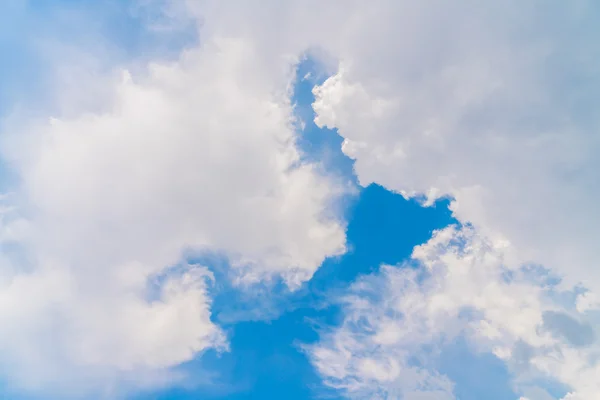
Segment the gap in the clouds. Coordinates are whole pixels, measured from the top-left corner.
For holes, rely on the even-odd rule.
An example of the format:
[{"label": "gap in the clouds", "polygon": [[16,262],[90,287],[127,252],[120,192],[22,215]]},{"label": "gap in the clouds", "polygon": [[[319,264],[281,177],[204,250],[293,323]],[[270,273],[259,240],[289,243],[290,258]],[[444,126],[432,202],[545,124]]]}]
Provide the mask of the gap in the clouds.
[{"label": "gap in the clouds", "polygon": [[253,286],[252,291],[235,288],[230,283],[227,274],[228,266],[226,258],[219,255],[206,255],[193,261],[210,266],[215,276],[214,297],[212,309],[214,321],[224,328],[230,342],[230,352],[220,353],[210,350],[180,368],[195,377],[210,377],[210,383],[187,389],[182,388],[170,389],[154,399],[226,398],[232,399],[276,398],[297,399],[315,398],[316,394],[330,398],[339,397],[324,385],[299,345],[317,342],[320,328],[340,323],[341,310],[331,302],[331,296],[335,296],[350,285],[360,275],[376,272],[380,264],[397,264],[409,257],[413,247],[427,240],[433,230],[445,226],[452,221],[446,204],[442,203],[433,208],[422,208],[417,202],[409,201],[378,186],[373,185],[361,191],[355,206],[349,212],[347,235],[349,250],[343,257],[326,260],[308,284],[292,294],[280,283]]},{"label": "gap in the clouds", "polygon": [[296,70],[296,79],[292,98],[297,125],[300,134],[297,139],[297,145],[302,153],[304,160],[319,164],[327,173],[350,180],[353,184],[358,185],[357,179],[353,172],[354,161],[347,157],[341,150],[343,139],[335,130],[320,128],[314,123],[315,115],[312,105],[314,101],[313,88],[317,85],[321,85],[328,77],[323,66],[307,55],[299,64]]},{"label": "gap in the clouds", "polygon": [[[246,289],[233,286],[231,282],[231,270],[226,256],[218,254],[203,254],[190,261],[208,266],[216,278],[211,291],[213,321],[224,329],[229,339],[230,350],[222,353],[210,350],[179,368],[204,383],[195,387],[175,388],[146,398],[166,400],[203,398],[252,399],[305,399],[318,397],[339,398],[337,393],[326,387],[301,348],[303,344],[315,343],[319,338],[319,329],[338,324],[341,320],[341,312],[334,299],[360,276],[376,272],[381,264],[398,264],[409,257],[414,246],[426,242],[434,231],[454,222],[446,200],[440,201],[430,207],[422,207],[417,200],[408,200],[377,185],[370,185],[342,201],[344,216],[348,222],[346,233],[348,250],[343,256],[327,259],[316,272],[312,279],[295,292],[290,292],[282,281],[258,284]],[[341,152],[342,139],[335,130],[321,129],[314,124],[312,88],[326,78],[312,59],[306,59],[299,65],[293,99],[296,115],[300,119],[298,145],[305,160],[319,163],[324,173],[333,174],[356,184],[352,161]]]}]

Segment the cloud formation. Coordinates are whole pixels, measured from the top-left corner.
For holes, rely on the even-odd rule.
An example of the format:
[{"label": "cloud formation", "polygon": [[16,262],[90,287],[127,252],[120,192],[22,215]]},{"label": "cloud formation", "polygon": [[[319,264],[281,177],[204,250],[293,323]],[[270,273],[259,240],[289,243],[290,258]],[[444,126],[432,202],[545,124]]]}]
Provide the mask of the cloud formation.
[{"label": "cloud formation", "polygon": [[[265,0],[260,7],[245,1],[152,1],[172,13],[160,26],[174,27],[178,18],[200,23],[200,44],[181,53],[173,62],[145,63],[141,72],[78,74],[58,97],[64,114],[35,122],[12,120],[2,129],[2,155],[20,183],[6,199],[2,217],[2,278],[0,292],[7,305],[0,315],[0,350],[11,378],[28,387],[84,377],[111,375],[112,371],[136,371],[175,366],[205,349],[225,347],[223,333],[210,321],[209,271],[181,258],[187,249],[225,252],[232,264],[231,278],[242,285],[280,276],[293,288],[308,280],[326,257],[344,252],[344,226],[328,210],[343,188],[316,166],[303,162],[295,143],[293,109],[288,97],[296,60],[308,51],[335,74],[315,90],[316,123],[336,129],[345,139],[343,152],[353,159],[360,184],[378,183],[405,196],[452,197],[455,217],[474,228],[445,230],[413,254],[427,272],[385,267],[381,276],[359,282],[347,305],[347,321],[314,349],[313,358],[324,377],[350,395],[452,397],[452,383],[434,369],[420,349],[443,345],[448,337],[466,336],[479,351],[490,351],[509,365],[525,398],[534,398],[524,388],[532,382],[523,367],[572,387],[571,399],[593,395],[597,378],[595,313],[600,306],[599,252],[595,238],[600,215],[596,210],[599,141],[598,98],[598,5],[592,1],[418,2],[390,0],[360,1]],[[561,287],[545,282],[534,265],[542,265],[561,279]],[[552,296],[557,293],[577,294],[577,300],[564,305]],[[364,306],[389,308],[391,315],[367,315]],[[384,287],[383,295],[374,296],[370,287]],[[422,334],[413,338],[407,327]]]},{"label": "cloud formation", "polygon": [[[545,305],[539,298],[547,288],[543,285],[505,286],[499,277],[483,274],[485,262],[472,269],[469,259],[457,259],[468,272],[464,279],[494,292],[515,310],[504,309],[462,286],[465,282],[452,282],[468,304],[454,304],[455,299],[443,298],[452,310],[475,309],[485,317],[474,340],[478,347],[487,329],[493,329],[494,340],[508,340],[502,346],[496,342],[486,347],[514,370],[521,364],[538,371],[542,377],[562,383],[573,391],[565,398],[594,398],[600,390],[591,383],[599,380],[595,343],[600,279],[597,266],[600,255],[595,240],[600,214],[596,211],[599,139],[598,99],[599,77],[593,66],[599,62],[598,28],[594,21],[600,13],[596,3],[584,1],[569,3],[513,2],[509,4],[423,2],[419,3],[378,1],[366,6],[360,16],[336,28],[347,40],[329,47],[339,62],[339,70],[315,91],[316,124],[336,129],[344,137],[343,152],[355,160],[355,170],[362,186],[374,182],[408,197],[426,195],[429,202],[443,195],[453,198],[454,217],[473,226],[477,235],[503,247],[501,264],[509,275],[540,264],[560,280],[560,289],[578,297],[567,305]],[[387,305],[385,298],[376,303],[366,296],[347,305],[349,317],[337,333],[328,336],[313,360],[331,384],[358,398],[365,395],[386,397],[411,396],[416,386],[433,398],[452,398],[450,386],[424,359],[433,357],[415,354],[411,336],[394,347],[371,343],[385,333],[416,329],[425,339],[427,330],[411,324],[411,318],[418,318],[424,310],[410,310],[390,328],[378,326],[371,331],[357,322],[361,317],[372,320],[366,311]],[[402,279],[387,295],[427,289],[416,285],[422,282],[398,272]],[[522,387],[524,373],[515,371],[515,384],[527,398],[553,398]],[[452,335],[453,321],[438,322],[444,335]],[[395,272],[386,267],[382,279],[393,279]],[[439,253],[452,252],[456,245],[450,242]],[[444,279],[434,271],[431,280]],[[415,357],[425,365],[411,365]]]},{"label": "cloud formation", "polygon": [[[435,233],[430,241],[414,249],[411,261],[399,267],[384,266],[379,274],[364,277],[354,284],[349,293],[341,300],[344,307],[344,320],[340,326],[324,332],[320,343],[307,349],[314,363],[328,384],[339,389],[352,398],[413,399],[455,399],[452,381],[438,371],[440,355],[459,338],[465,338],[473,351],[492,353],[509,367],[516,392],[532,398],[551,398],[538,383],[548,379],[564,385],[571,390],[565,399],[592,399],[600,390],[597,378],[600,368],[597,356],[600,346],[596,338],[597,318],[576,312],[574,293],[561,291],[558,281],[542,270],[524,267],[514,270],[503,264],[505,244],[491,241],[482,236],[473,228],[451,226]],[[461,368],[459,359],[454,368]]]},{"label": "cloud formation", "polygon": [[592,290],[600,289],[600,277],[595,274],[599,254],[593,237],[600,215],[594,210],[598,172],[596,152],[599,146],[597,109],[599,78],[594,68],[600,57],[597,20],[600,10],[595,2],[585,0],[570,2],[515,1],[478,3],[466,0],[451,4],[437,0],[422,2],[379,0],[367,3],[355,1],[312,2],[308,1],[267,2],[259,9],[243,1],[187,2],[191,11],[203,21],[206,32],[224,37],[243,37],[254,42],[257,55],[270,63],[308,50],[335,73],[315,91],[316,124],[336,129],[345,140],[343,151],[354,160],[358,180],[364,185],[374,182],[409,196],[425,194],[431,201],[441,196],[452,196],[455,215],[462,221],[472,223],[488,236],[511,242],[511,263],[534,262],[549,267],[571,284],[584,283]]},{"label": "cloud formation", "polygon": [[226,337],[210,319],[210,300],[207,293],[211,273],[203,266],[188,265],[185,256],[198,251],[222,252],[231,260],[230,278],[242,286],[280,276],[292,290],[309,278],[325,258],[345,251],[344,226],[329,209],[344,188],[335,180],[322,174],[317,166],[303,162],[296,147],[293,108],[289,99],[289,87],[294,77],[294,59],[267,65],[255,54],[252,41],[217,37],[204,41],[201,48],[187,49],[176,62],[150,63],[145,72],[92,75],[93,85],[82,82],[84,89],[100,88],[60,99],[67,104],[98,95],[92,106],[84,109],[73,103],[65,115],[25,122],[13,119],[6,123],[1,139],[3,156],[20,182],[4,200],[7,205],[2,224],[4,254],[0,292],[0,353],[5,373],[17,386],[85,389],[88,384],[96,391],[115,380],[146,384],[150,373],[188,361],[207,348],[226,349]]},{"label": "cloud formation", "polygon": [[600,13],[596,3],[583,1],[564,3],[519,2],[478,4],[467,1],[450,4],[435,2],[410,3],[381,1],[374,3],[359,21],[339,28],[347,35],[347,45],[336,54],[341,63],[339,71],[315,91],[318,124],[337,128],[345,140],[343,151],[356,161],[356,171],[361,184],[376,182],[389,189],[409,195],[426,194],[432,199],[441,196],[453,196],[455,214],[461,221],[470,222],[490,236],[501,237],[511,243],[514,257],[511,263],[534,262],[551,268],[572,284],[583,283],[595,292],[600,289],[597,265],[600,255],[594,239],[600,215],[596,210],[598,172],[599,122],[597,114],[599,78],[593,67],[599,61],[598,29],[594,21]]}]

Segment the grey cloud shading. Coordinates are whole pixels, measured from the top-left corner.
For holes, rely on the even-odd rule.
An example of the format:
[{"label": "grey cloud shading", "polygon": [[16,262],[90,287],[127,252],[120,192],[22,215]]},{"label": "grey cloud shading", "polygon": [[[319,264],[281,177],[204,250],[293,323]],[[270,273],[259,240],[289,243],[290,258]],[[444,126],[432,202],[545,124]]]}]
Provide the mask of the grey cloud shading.
[{"label": "grey cloud shading", "polygon": [[594,343],[596,339],[595,333],[592,327],[588,324],[580,322],[574,318],[565,313],[553,311],[546,311],[543,315],[543,327],[555,336],[567,341],[572,345],[578,347],[585,347]]}]

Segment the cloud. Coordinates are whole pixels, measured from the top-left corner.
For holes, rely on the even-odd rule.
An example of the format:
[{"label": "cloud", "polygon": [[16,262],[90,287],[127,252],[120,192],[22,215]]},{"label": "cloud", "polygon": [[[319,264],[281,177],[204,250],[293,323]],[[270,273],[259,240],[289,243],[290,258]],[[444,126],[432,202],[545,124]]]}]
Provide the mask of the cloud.
[{"label": "cloud", "polygon": [[[3,290],[22,311],[6,311],[0,322],[5,363],[21,362],[7,374],[23,384],[34,375],[32,364],[52,373],[67,365],[78,371],[107,367],[173,365],[208,347],[224,345],[218,328],[210,323],[205,268],[190,266],[172,276],[170,267],[183,264],[180,256],[187,248],[219,250],[231,257],[234,278],[246,283],[281,275],[292,288],[309,278],[324,258],[344,251],[344,225],[326,212],[343,188],[309,164],[303,163],[296,147],[289,93],[294,61],[306,50],[318,56],[337,73],[315,90],[316,123],[336,128],[345,139],[343,151],[353,159],[360,183],[376,182],[405,195],[452,196],[454,213],[460,221],[472,223],[476,230],[457,234],[459,239],[479,243],[494,260],[476,260],[491,269],[471,269],[462,257],[452,270],[469,269],[465,282],[451,282],[443,302],[404,271],[397,277],[405,293],[385,292],[391,297],[413,295],[438,307],[465,311],[467,316],[444,321],[449,335],[470,334],[475,343],[518,367],[526,364],[586,394],[593,389],[594,368],[581,358],[595,348],[594,336],[585,333],[600,291],[595,203],[598,196],[598,80],[597,5],[592,1],[480,3],[467,0],[457,3],[392,1],[266,1],[259,7],[246,1],[172,1],[174,17],[201,21],[200,46],[184,52],[172,63],[150,63],[146,72],[123,73],[121,77],[69,68],[62,70],[70,81],[57,109],[69,111],[50,120],[6,123],[2,139],[3,156],[20,180],[4,219]],[[422,395],[423,388],[436,399],[451,396],[452,384],[423,359],[416,362],[400,349],[357,363],[363,349],[370,351],[368,337],[356,347],[341,340],[334,351],[315,358],[323,373],[337,380],[332,383],[353,393]],[[162,328],[142,352],[120,353],[139,337],[128,328],[95,323],[100,320],[129,321],[129,312],[145,324],[168,320],[162,307],[153,307],[154,295],[174,314],[187,302],[166,289],[172,286],[203,304],[201,311],[184,314],[194,331],[175,345]],[[529,276],[520,281],[524,265],[532,262],[550,268],[567,288],[584,282],[576,311],[548,305],[546,287]],[[102,357],[75,349],[73,343],[101,343],[100,338],[110,338]],[[391,330],[383,330],[376,340],[383,344],[405,340],[393,317]],[[547,342],[562,350],[563,366],[546,359]],[[500,264],[520,278],[506,282],[496,276]],[[474,335],[462,319],[475,320],[484,334]],[[370,295],[351,301],[349,315],[361,301],[371,305]],[[438,338],[413,320],[423,335],[419,340]],[[330,371],[325,359],[341,357]],[[378,393],[369,382],[384,382]],[[485,286],[498,300],[478,291]],[[424,283],[436,283],[434,270]],[[157,282],[159,289],[153,293],[148,282]],[[435,313],[424,322],[440,322]],[[160,26],[177,26],[159,18]],[[440,280],[449,279],[443,266]],[[192,352],[180,351],[184,342]],[[389,267],[384,276],[395,278]]]},{"label": "cloud", "polygon": [[289,87],[294,78],[294,58],[269,63],[257,56],[252,39],[205,37],[201,47],[185,50],[176,61],[149,63],[143,72],[117,71],[106,74],[87,71],[78,89],[57,95],[68,111],[52,117],[25,121],[16,116],[5,121],[0,139],[3,157],[20,182],[4,200],[8,207],[2,222],[3,255],[0,284],[0,349],[2,372],[18,388],[61,391],[79,396],[105,392],[107,397],[117,396],[120,384],[135,386],[160,385],[179,377],[167,370],[210,348],[226,349],[226,337],[210,318],[210,299],[207,292],[212,278],[205,266],[187,265],[185,252],[217,251],[227,255],[231,264],[230,278],[243,286],[281,276],[291,289],[309,279],[325,258],[345,251],[344,225],[329,208],[345,189],[341,183],[322,174],[319,167],[302,161],[295,143],[296,137]]},{"label": "cloud", "polygon": [[[451,226],[435,233],[430,241],[414,249],[412,260],[399,267],[384,266],[380,273],[360,279],[342,300],[344,315],[343,324],[322,333],[321,342],[307,349],[313,362],[328,384],[341,390],[352,398],[411,398],[454,399],[453,382],[437,370],[440,354],[458,338],[465,338],[473,351],[491,353],[506,363],[511,373],[515,390],[521,394],[543,393],[543,388],[536,387],[544,378],[566,386],[571,391],[564,399],[593,398],[600,390],[596,379],[600,366],[596,356],[600,347],[594,336],[599,324],[594,317],[575,311],[574,294],[566,292],[542,270],[524,267],[516,270],[509,269],[502,263],[506,249],[503,244],[486,239],[473,228]],[[575,324],[586,328],[574,328]]]},{"label": "cloud", "polygon": [[594,68],[600,57],[596,19],[600,10],[595,2],[585,1],[545,3],[540,1],[478,4],[469,0],[451,4],[441,1],[415,2],[384,0],[368,2],[347,1],[315,2],[307,1],[265,2],[260,9],[242,1],[187,2],[191,12],[203,21],[203,30],[225,37],[252,38],[257,56],[271,62],[308,50],[336,73],[315,90],[316,124],[336,129],[345,140],[342,151],[355,160],[356,175],[363,186],[373,182],[409,196],[424,194],[432,200],[443,195],[454,198],[453,209],[456,217],[483,230],[485,235],[511,242],[511,265],[532,262],[547,266],[563,278],[564,285],[584,284],[590,291],[600,290],[600,278],[595,267],[600,256],[594,238],[599,215],[594,211],[599,167],[595,156],[600,144],[596,132],[600,125],[595,108],[600,80]]},{"label": "cloud", "polygon": [[[526,281],[506,286],[498,276],[488,276],[463,258],[454,268],[469,271],[451,284],[459,298],[444,296],[443,288],[420,287],[440,278],[434,271],[426,282],[398,271],[403,280],[376,301],[358,294],[347,306],[348,317],[342,328],[325,337],[319,353],[313,353],[315,364],[330,383],[354,397],[376,396],[382,389],[387,397],[408,396],[420,380],[408,378],[415,368],[429,380],[419,389],[453,398],[449,387],[433,366],[435,354],[422,354],[432,344],[443,348],[444,338],[467,334],[478,350],[491,352],[506,362],[515,376],[515,385],[526,398],[544,398],[531,376],[547,377],[572,389],[566,399],[593,398],[600,389],[590,382],[598,381],[596,321],[600,283],[597,266],[600,255],[594,239],[600,219],[595,211],[600,167],[594,154],[599,150],[597,108],[599,79],[593,68],[600,56],[598,43],[585,39],[599,36],[594,20],[600,12],[595,2],[547,3],[476,4],[468,1],[457,4],[392,2],[375,2],[357,18],[336,28],[346,39],[343,44],[330,41],[325,45],[339,62],[338,72],[315,90],[316,124],[336,129],[344,137],[343,152],[355,160],[355,171],[362,186],[374,182],[407,196],[451,197],[454,216],[462,222],[472,224],[478,235],[503,246],[501,263],[509,276],[529,265],[542,265],[561,281],[554,291],[578,288],[570,294],[579,298],[566,309],[545,299],[547,287]],[[476,333],[458,324],[461,318],[433,322],[416,318],[425,310],[410,310],[390,326],[367,313],[394,302],[383,297],[407,302],[482,314]],[[361,368],[367,358],[388,373],[397,371],[395,380],[365,375]],[[388,332],[402,333],[399,344],[392,346],[372,344]],[[494,300],[464,285],[470,282],[494,293]],[[427,292],[426,299],[412,300],[412,292]],[[383,279],[392,280],[397,274],[386,268]],[[405,331],[419,332],[419,343],[414,335],[403,336]],[[404,312],[404,308],[391,306],[392,312]]]},{"label": "cloud", "polygon": [[[547,340],[567,351],[560,356],[568,367],[538,365],[534,367],[579,390],[583,396],[594,392],[572,371],[580,369],[591,383],[596,369],[577,357],[595,346],[588,324],[579,320],[591,317],[599,306],[600,277],[596,266],[600,257],[595,239],[599,219],[596,210],[599,143],[598,94],[599,79],[594,67],[600,59],[597,18],[600,8],[592,1],[481,3],[466,1],[451,4],[439,1],[415,2],[382,0],[369,2],[305,2],[266,3],[259,9],[239,1],[190,3],[195,12],[206,17],[206,29],[220,34],[256,38],[260,57],[271,59],[310,49],[338,71],[315,90],[316,124],[336,129],[344,139],[343,152],[355,160],[355,171],[361,184],[377,183],[406,196],[427,195],[428,203],[441,196],[453,197],[452,209],[456,218],[473,226],[477,235],[502,248],[502,262],[507,276],[541,265],[560,281],[560,288],[577,297],[577,310],[546,309],[544,285],[534,280],[510,284],[512,305],[477,304],[480,310],[494,309],[493,324],[482,328],[503,327],[497,335],[512,344],[497,355],[516,368],[539,359],[539,341]],[[333,386],[344,388],[360,397],[378,395],[366,381],[397,382],[408,363],[406,354],[381,353],[382,367],[372,361],[359,365],[349,361],[373,350],[359,338],[357,346],[345,345],[345,337],[324,347],[335,352],[321,354],[334,362],[318,362]],[[407,365],[423,374],[424,385],[433,395],[448,395],[451,385],[427,366]],[[497,291],[499,277],[473,271],[481,285]],[[412,389],[387,386],[387,394],[409,393]],[[355,302],[369,302],[369,294]],[[514,314],[523,318],[517,326]],[[443,326],[452,332],[452,324]]]},{"label": "cloud", "polygon": [[[598,44],[597,5],[591,1],[564,2],[454,3],[379,0],[370,2],[265,2],[260,9],[245,2],[190,2],[192,11],[206,18],[205,30],[222,36],[253,38],[259,58],[272,61],[310,49],[338,71],[315,91],[316,124],[336,129],[345,139],[343,151],[353,159],[360,184],[375,182],[407,196],[452,197],[454,215],[475,228],[447,235],[476,246],[475,261],[452,253],[458,245],[439,235],[440,251],[453,262],[451,277],[433,270],[429,279],[400,274],[392,291],[357,293],[347,305],[349,316],[340,330],[323,339],[325,344],[313,353],[315,363],[331,384],[357,397],[413,396],[452,397],[452,384],[431,365],[428,346],[447,337],[466,334],[480,351],[491,351],[509,364],[525,397],[536,390],[530,375],[549,376],[577,391],[568,396],[592,396],[597,367],[586,358],[596,351],[592,323],[580,321],[592,317],[600,285],[596,266],[600,255],[594,239],[599,221],[595,208],[599,166],[595,154],[598,150],[598,76],[594,69],[600,56]],[[417,320],[407,322],[419,337],[406,333],[406,321],[385,315],[369,316],[373,309],[413,294],[417,299],[406,312]],[[551,294],[580,284],[587,289],[564,293],[579,294],[578,311],[555,300]],[[549,268],[552,276],[560,277],[561,287],[556,287],[531,264]],[[420,320],[420,302],[444,311]],[[449,292],[438,294],[437,278],[448,284]],[[382,280],[395,280],[394,269],[386,268]],[[427,255],[416,250],[415,258],[427,265]],[[366,320],[380,329],[370,335]],[[420,251],[436,246],[431,242]]]},{"label": "cloud", "polygon": [[597,265],[600,255],[594,239],[599,220],[596,210],[598,171],[598,131],[600,123],[596,112],[600,80],[594,70],[600,56],[599,44],[590,38],[598,37],[598,28],[594,21],[600,12],[596,3],[584,1],[564,3],[519,2],[478,4],[468,1],[450,4],[435,1],[419,3],[378,1],[366,7],[362,17],[337,27],[345,36],[345,45],[331,46],[331,50],[340,61],[339,71],[316,90],[317,124],[337,129],[345,139],[343,151],[356,160],[355,169],[362,185],[374,182],[407,195],[452,196],[455,216],[465,222],[471,222],[489,236],[504,238],[512,244],[512,263],[533,262],[549,267],[565,278],[565,284],[583,284],[593,291],[600,289]]}]

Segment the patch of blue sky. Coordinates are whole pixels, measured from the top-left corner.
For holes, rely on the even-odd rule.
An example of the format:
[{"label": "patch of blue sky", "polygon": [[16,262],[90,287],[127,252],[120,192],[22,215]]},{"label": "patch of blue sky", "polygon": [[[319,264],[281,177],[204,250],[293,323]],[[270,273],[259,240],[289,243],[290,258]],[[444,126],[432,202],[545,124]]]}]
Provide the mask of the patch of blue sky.
[{"label": "patch of blue sky", "polygon": [[323,83],[328,77],[323,66],[307,55],[299,64],[296,70],[296,79],[292,99],[299,132],[297,144],[303,155],[303,160],[319,163],[328,174],[333,174],[348,180],[356,185],[358,183],[353,172],[353,161],[342,153],[341,148],[343,138],[334,130],[319,127],[314,123],[315,115],[312,105],[314,98],[312,91],[315,86]]},{"label": "patch of blue sky", "polygon": [[[357,195],[345,203],[346,207],[348,252],[344,256],[327,259],[311,279],[300,289],[291,294],[280,281],[272,285],[257,286],[248,291],[232,287],[227,278],[228,268],[226,257],[215,254],[197,257],[192,261],[209,266],[215,275],[213,318],[227,332],[230,343],[230,351],[221,353],[209,351],[180,367],[192,376],[188,385],[138,397],[142,399],[168,400],[225,398],[230,399],[284,399],[339,398],[339,394],[324,385],[300,346],[318,341],[320,328],[340,323],[341,310],[332,300],[354,282],[358,276],[376,272],[381,264],[398,264],[409,257],[414,246],[428,241],[433,231],[454,222],[446,199],[424,209],[417,201],[407,200],[375,184],[359,190]],[[313,60],[307,59],[299,65],[293,100],[298,118],[304,122],[298,143],[306,159],[320,162],[326,170],[356,182],[352,169],[353,163],[340,151],[341,138],[334,130],[320,129],[314,123],[312,88],[326,78]]]},{"label": "patch of blue sky", "polygon": [[[408,258],[414,246],[427,241],[433,231],[454,222],[445,199],[425,208],[377,185],[372,185],[343,200],[344,216],[348,222],[347,232],[348,252],[342,256],[326,260],[308,283],[292,294],[281,282],[247,291],[236,289],[227,282],[227,258],[217,254],[207,254],[192,260],[209,266],[215,275],[213,319],[224,328],[230,341],[230,351],[222,353],[208,351],[180,368],[190,374],[191,380],[180,387],[139,395],[138,399],[176,400],[206,398],[253,399],[306,399],[318,397],[339,398],[337,394],[324,385],[299,345],[317,342],[319,327],[336,325],[340,320],[341,310],[330,300],[349,286],[359,275],[375,273],[381,264],[397,264]],[[128,1],[60,0],[49,2],[44,0],[10,1],[0,3],[0,118],[14,105],[21,102],[44,101],[48,75],[47,66],[37,47],[39,37],[82,46],[108,46],[119,43],[109,51],[118,63],[133,59],[168,58],[196,40],[189,27],[174,30],[170,35],[149,30],[146,10],[132,10]],[[299,65],[293,100],[301,131],[298,143],[305,159],[320,162],[324,172],[335,174],[356,184],[352,161],[340,151],[342,139],[335,130],[321,129],[314,124],[312,88],[327,77],[317,63],[308,58]],[[461,400],[513,398],[508,383],[508,373],[496,359],[472,354],[463,344],[448,349],[440,369],[456,382],[456,392]]]}]

